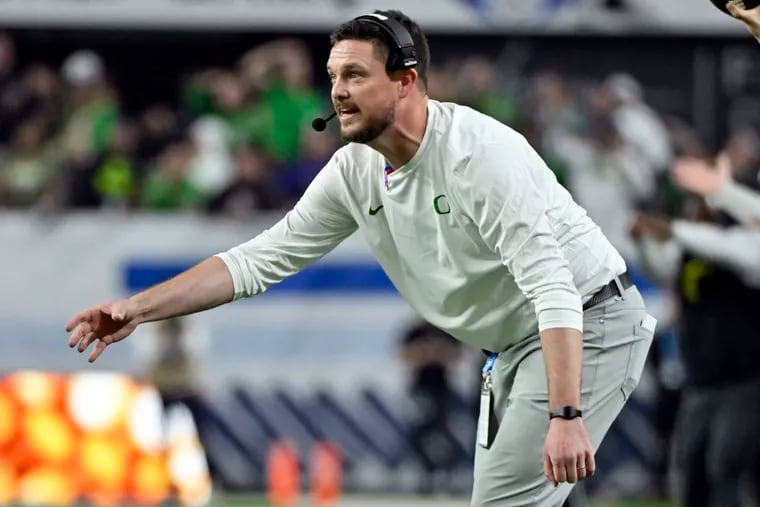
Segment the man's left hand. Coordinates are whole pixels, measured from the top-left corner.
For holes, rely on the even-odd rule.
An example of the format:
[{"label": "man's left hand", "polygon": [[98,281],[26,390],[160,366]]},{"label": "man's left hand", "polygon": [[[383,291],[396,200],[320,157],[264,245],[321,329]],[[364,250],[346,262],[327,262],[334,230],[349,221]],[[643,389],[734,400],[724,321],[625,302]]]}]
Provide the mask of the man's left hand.
[{"label": "man's left hand", "polygon": [[555,486],[564,482],[573,483],[591,476],[595,471],[595,465],[594,452],[585,426],[581,418],[569,419],[555,418],[551,420],[544,448],[544,471],[546,476]]}]

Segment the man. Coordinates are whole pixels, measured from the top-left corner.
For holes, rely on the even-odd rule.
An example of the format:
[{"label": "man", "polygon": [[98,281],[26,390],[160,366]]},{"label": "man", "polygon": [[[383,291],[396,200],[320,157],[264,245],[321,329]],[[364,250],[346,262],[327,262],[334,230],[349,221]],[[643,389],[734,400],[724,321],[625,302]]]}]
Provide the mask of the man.
[{"label": "man", "polygon": [[559,506],[576,482],[594,473],[594,452],[640,377],[653,334],[654,320],[647,314],[641,297],[626,274],[623,260],[581,208],[577,206],[524,138],[504,125],[469,108],[430,100],[426,94],[429,49],[419,26],[397,11],[384,11],[347,22],[334,30],[327,70],[332,82],[331,96],[346,146],[337,151],[291,211],[278,223],[250,241],[207,260],[172,279],[128,299],[93,307],[78,314],[67,324],[71,345],[82,351],[95,341],[89,360],[94,361],[107,346],[128,336],[141,323],[204,310],[244,297],[253,296],[316,261],[359,228],[396,288],[425,320],[462,341],[495,353],[485,372],[472,506]]},{"label": "man", "polygon": [[760,42],[760,7],[756,7],[752,9],[746,9],[742,0],[731,0],[726,3],[726,7],[733,16],[745,23],[745,24],[755,38]]}]

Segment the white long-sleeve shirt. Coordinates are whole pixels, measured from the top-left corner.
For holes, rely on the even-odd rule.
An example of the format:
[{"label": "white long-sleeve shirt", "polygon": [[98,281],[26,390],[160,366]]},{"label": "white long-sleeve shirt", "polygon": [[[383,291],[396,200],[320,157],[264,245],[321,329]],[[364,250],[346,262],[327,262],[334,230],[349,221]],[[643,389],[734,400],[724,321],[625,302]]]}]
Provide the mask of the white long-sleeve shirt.
[{"label": "white long-sleeve shirt", "polygon": [[643,267],[656,278],[662,282],[672,282],[678,273],[682,255],[686,251],[703,259],[714,262],[734,271],[747,284],[754,287],[760,286],[760,264],[757,253],[760,249],[760,231],[741,227],[724,228],[708,223],[702,223],[683,220],[674,220],[671,227],[672,233],[672,240],[662,243],[647,237],[640,243]]},{"label": "white long-sleeve shirt", "polygon": [[729,179],[722,186],[718,193],[708,199],[708,202],[715,207],[725,211],[731,215],[739,222],[746,225],[751,225],[760,221],[760,194],[750,188],[744,186]]},{"label": "white long-sleeve shirt", "polygon": [[582,302],[626,268],[623,260],[588,216],[574,201],[522,136],[502,124],[467,107],[430,100],[428,107],[428,121],[422,142],[411,160],[385,177],[385,161],[381,154],[366,145],[350,144],[338,150],[285,218],[253,239],[219,255],[232,273],[235,299],[260,294],[270,285],[298,272],[327,253],[358,228],[386,273],[403,297],[424,319],[463,341],[480,348],[497,351],[547,328],[567,327],[582,330]]}]

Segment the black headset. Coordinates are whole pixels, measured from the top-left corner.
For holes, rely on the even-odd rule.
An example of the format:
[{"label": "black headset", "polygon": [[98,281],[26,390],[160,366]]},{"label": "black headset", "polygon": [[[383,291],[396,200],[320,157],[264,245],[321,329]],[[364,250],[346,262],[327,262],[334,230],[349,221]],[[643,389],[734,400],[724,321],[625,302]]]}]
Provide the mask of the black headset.
[{"label": "black headset", "polygon": [[390,43],[390,47],[389,56],[386,65],[386,70],[390,72],[409,69],[414,67],[418,64],[414,42],[412,37],[408,30],[397,20],[384,15],[375,13],[359,16],[353,19],[357,21],[370,23],[380,28],[383,33],[387,35]]}]

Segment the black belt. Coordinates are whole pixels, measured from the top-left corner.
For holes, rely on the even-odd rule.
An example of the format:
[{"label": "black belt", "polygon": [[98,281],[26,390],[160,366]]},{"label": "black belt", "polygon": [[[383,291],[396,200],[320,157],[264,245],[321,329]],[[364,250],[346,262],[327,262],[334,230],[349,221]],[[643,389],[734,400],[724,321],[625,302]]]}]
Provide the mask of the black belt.
[{"label": "black belt", "polygon": [[[584,311],[593,307],[614,297],[622,296],[621,290],[623,291],[634,285],[629,273],[627,271],[618,276],[596,292],[583,306]],[[616,279],[620,284],[616,283]]]}]

